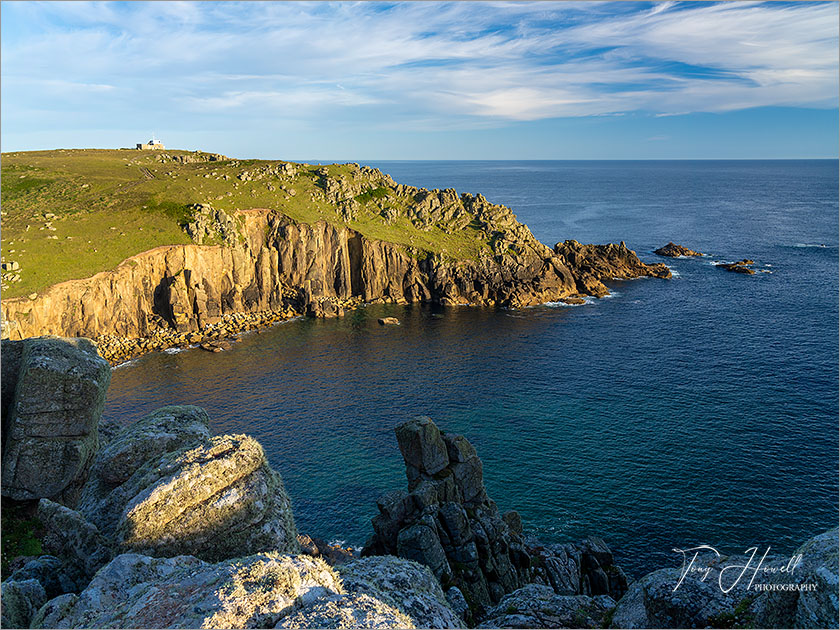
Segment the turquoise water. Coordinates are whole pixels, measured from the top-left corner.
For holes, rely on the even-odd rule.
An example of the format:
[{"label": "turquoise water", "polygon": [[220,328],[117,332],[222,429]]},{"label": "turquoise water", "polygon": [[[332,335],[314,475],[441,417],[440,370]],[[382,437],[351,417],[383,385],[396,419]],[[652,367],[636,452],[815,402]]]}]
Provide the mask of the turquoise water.
[{"label": "turquoise water", "polygon": [[[287,485],[300,531],[360,546],[368,536],[378,494],[406,484],[392,427],[414,414],[430,415],[445,430],[466,433],[483,458],[487,489],[502,509],[519,509],[528,529],[548,541],[567,541],[595,532],[606,539],[631,574],[680,563],[672,549],[704,543],[732,552],[757,544],[786,553],[814,534],[835,525],[838,517],[838,169],[837,161],[701,162],[397,162],[374,164],[402,183],[483,193],[492,201],[508,204],[544,243],[573,238],[585,242],[625,241],[646,261],[660,260],[650,252],[670,239],[713,255],[709,258],[668,260],[676,277],[612,283],[613,297],[578,306],[513,310],[384,306],[363,308],[338,321],[296,320],[260,334],[249,334],[229,352],[214,354],[193,350],[149,355],[114,371],[104,417],[127,423],[164,404],[189,403],[208,408],[215,432],[247,432],[258,438]],[[765,273],[747,276],[716,270],[710,262],[751,257]],[[401,327],[380,327],[375,320],[386,313],[401,318]]]}]

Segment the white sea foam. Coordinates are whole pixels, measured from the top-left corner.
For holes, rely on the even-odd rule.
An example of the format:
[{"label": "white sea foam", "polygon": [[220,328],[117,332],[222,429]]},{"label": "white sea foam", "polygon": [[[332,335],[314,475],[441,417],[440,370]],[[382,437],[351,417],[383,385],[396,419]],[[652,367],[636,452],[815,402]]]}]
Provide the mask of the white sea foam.
[{"label": "white sea foam", "polygon": [[795,243],[792,247],[799,248],[824,248],[828,247],[824,244],[818,243]]},{"label": "white sea foam", "polygon": [[168,348],[162,351],[166,354],[177,354],[182,352],[186,350],[188,348],[176,347],[172,347],[174,348]]},{"label": "white sea foam", "polygon": [[111,370],[113,371],[117,369],[130,366],[136,364],[139,359],[140,358],[136,358],[121,363],[114,366],[112,366]]}]

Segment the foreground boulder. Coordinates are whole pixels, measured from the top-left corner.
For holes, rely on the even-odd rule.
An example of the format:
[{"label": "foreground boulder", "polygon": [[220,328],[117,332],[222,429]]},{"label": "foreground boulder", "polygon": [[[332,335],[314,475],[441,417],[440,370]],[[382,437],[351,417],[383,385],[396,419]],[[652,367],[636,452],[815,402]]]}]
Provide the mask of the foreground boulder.
[{"label": "foreground boulder", "polygon": [[792,573],[776,574],[770,582],[771,588],[789,584],[803,589],[763,591],[751,607],[756,627],[773,628],[827,628],[838,627],[840,614],[838,610],[838,548],[840,541],[837,527],[809,540],[794,552],[793,558],[801,557],[801,562]]},{"label": "foreground boulder", "polygon": [[34,579],[25,580],[5,580],[0,587],[0,599],[2,610],[0,614],[0,628],[29,628],[32,618],[46,600],[46,592],[40,583]]},{"label": "foreground boulder", "polygon": [[428,568],[418,563],[390,556],[360,559],[337,566],[336,570],[346,590],[375,597],[380,601],[408,615],[419,628],[461,628],[465,625],[448,603],[440,584]]},{"label": "foreground boulder", "polygon": [[75,504],[98,447],[97,428],[104,404],[105,394],[110,381],[109,364],[99,356],[95,345],[89,339],[79,338],[38,337],[17,341],[3,340],[2,345],[2,495],[17,500],[48,498],[71,506]]},{"label": "foreground boulder", "polygon": [[607,595],[592,597],[584,595],[557,595],[551,587],[534,584],[529,584],[506,596],[487,615],[478,628],[603,628],[610,612],[615,606],[615,601]]},{"label": "foreground boulder", "polygon": [[413,560],[429,567],[448,592],[454,587],[452,602],[464,598],[470,611],[463,615],[468,623],[478,619],[508,594],[529,583],[543,584],[564,595],[592,595],[611,594],[615,600],[626,591],[626,576],[613,563],[612,555],[602,541],[595,539],[578,544],[544,546],[523,538],[521,519],[516,512],[501,514],[496,505],[487,495],[483,482],[483,468],[474,448],[464,436],[443,434],[429,418],[418,417],[395,428],[400,450],[405,461],[409,492],[391,491],[378,499],[379,515],[373,519],[374,532],[362,552],[363,556],[390,554]]},{"label": "foreground boulder", "polygon": [[427,569],[397,559],[378,559],[368,563],[357,576],[343,581],[324,561],[303,555],[293,556],[266,553],[213,564],[188,556],[156,558],[135,554],[121,554],[101,570],[80,595],[66,594],[47,602],[36,615],[32,628],[108,627],[141,628],[337,628],[368,627],[391,628],[442,627],[429,624],[434,620],[455,617],[444,601],[425,601],[435,610],[414,608],[417,618],[392,603],[395,598],[400,601],[409,595],[398,592],[383,593],[377,588],[388,587],[393,576],[405,572],[422,585],[434,580]]},{"label": "foreground boulder", "polygon": [[[102,497],[102,485],[85,495],[79,511],[106,536],[113,540],[118,550],[161,556],[189,554],[211,561],[262,551],[298,552],[299,548],[290,502],[279,474],[270,469],[259,442],[245,435],[226,435],[203,440],[149,459],[127,479]],[[119,437],[112,446],[119,447]]]},{"label": "foreground boulder", "polygon": [[668,244],[654,251],[655,254],[666,257],[699,257],[704,256],[704,254],[676,244],[670,241]]},{"label": "foreground boulder", "polygon": [[[753,577],[753,570],[748,570],[742,579],[736,581],[750,554],[719,557],[710,552],[696,560],[692,570],[683,577],[684,568],[670,568],[654,571],[631,585],[627,593],[618,603],[611,621],[612,628],[733,627],[783,628],[838,628],[838,530],[834,529],[811,539],[790,556],[767,556],[762,559],[762,570]],[[761,551],[750,566],[756,568]],[[721,582],[721,571],[727,571]]]}]

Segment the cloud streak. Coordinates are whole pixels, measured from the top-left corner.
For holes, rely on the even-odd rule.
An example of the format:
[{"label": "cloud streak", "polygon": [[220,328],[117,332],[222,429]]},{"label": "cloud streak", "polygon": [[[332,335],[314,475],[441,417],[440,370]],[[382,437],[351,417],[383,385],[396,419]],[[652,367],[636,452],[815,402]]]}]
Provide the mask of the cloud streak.
[{"label": "cloud streak", "polygon": [[837,108],[838,5],[834,3],[580,3],[508,2],[486,3],[193,3],[187,2],[117,3],[4,3],[2,50],[2,104],[7,118],[34,107],[61,90],[91,97],[90,106],[115,110],[133,106],[188,115],[236,114],[304,120],[327,116],[386,127],[409,121],[438,129],[456,122],[464,127],[568,117],[638,114],[661,117],[696,112],[723,112],[762,106]]}]

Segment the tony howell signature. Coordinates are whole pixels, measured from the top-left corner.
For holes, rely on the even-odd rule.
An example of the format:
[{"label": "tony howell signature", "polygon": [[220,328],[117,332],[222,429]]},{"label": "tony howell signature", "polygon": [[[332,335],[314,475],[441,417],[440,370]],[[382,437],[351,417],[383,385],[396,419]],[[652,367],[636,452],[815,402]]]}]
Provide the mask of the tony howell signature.
[{"label": "tony howell signature", "polygon": [[[723,556],[714,548],[706,544],[687,549],[674,548],[673,551],[682,555],[683,564],[679,580],[673,590],[676,591],[683,583],[688,575],[699,576],[700,581],[705,581],[713,572],[717,573],[718,586],[723,593],[728,593],[743,581],[747,589],[766,590],[766,584],[761,583],[760,577],[769,578],[779,574],[792,574],[802,562],[802,554],[795,555],[784,561],[779,561],[776,557],[769,561],[770,546],[759,556],[759,547],[751,547],[745,550],[743,558],[728,557],[725,564],[714,566],[698,561],[701,556],[712,552],[719,561]],[[810,585],[792,585],[788,586],[808,586]]]}]

